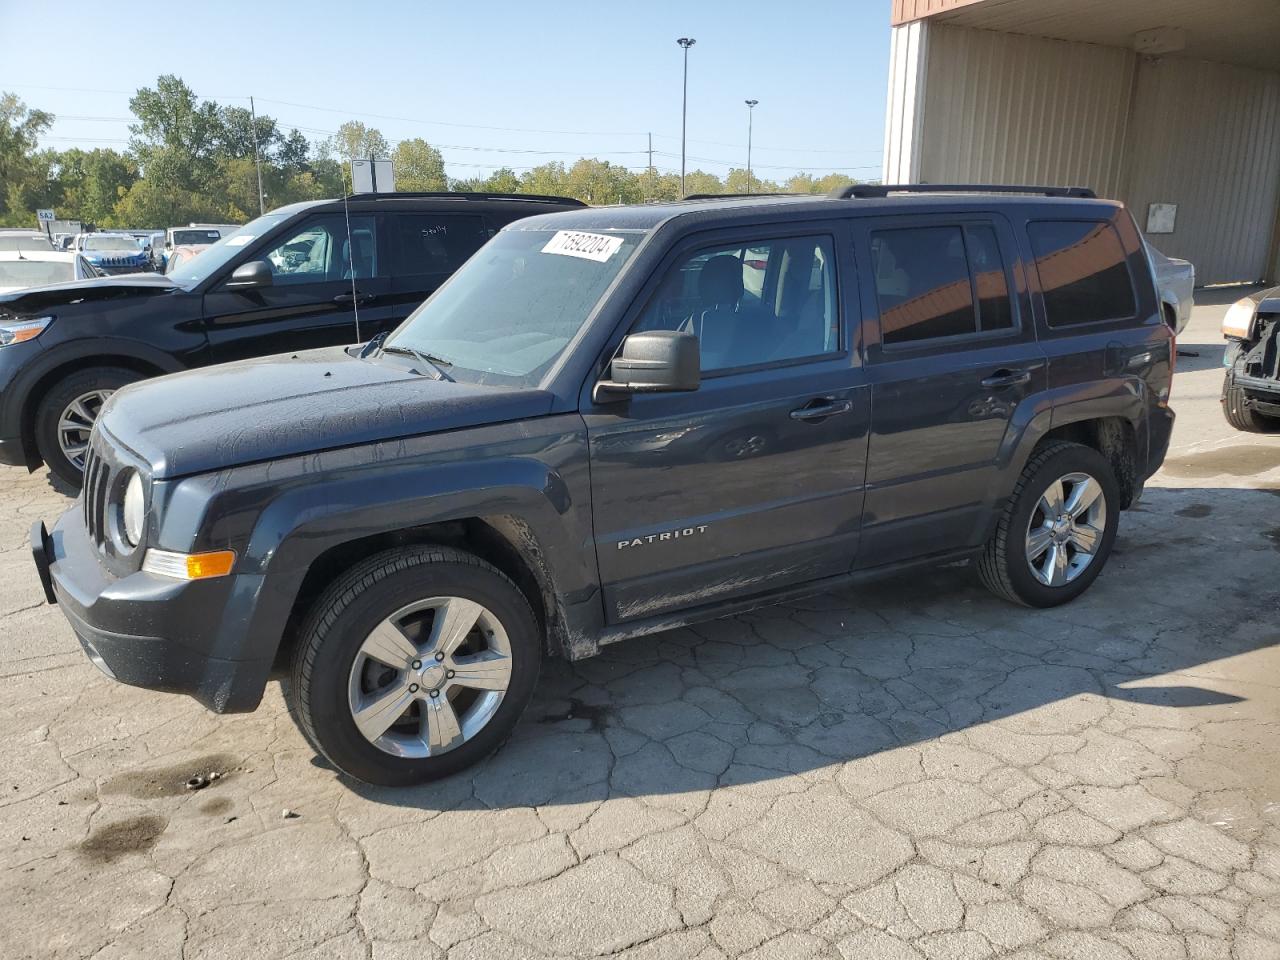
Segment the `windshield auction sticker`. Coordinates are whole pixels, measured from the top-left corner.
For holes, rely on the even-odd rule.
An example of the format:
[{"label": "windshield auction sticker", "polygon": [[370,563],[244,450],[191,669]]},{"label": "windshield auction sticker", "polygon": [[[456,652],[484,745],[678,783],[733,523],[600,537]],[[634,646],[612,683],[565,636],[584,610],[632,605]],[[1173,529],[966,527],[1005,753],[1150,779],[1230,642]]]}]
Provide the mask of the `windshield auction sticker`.
[{"label": "windshield auction sticker", "polygon": [[583,232],[561,230],[557,232],[543,248],[541,252],[551,254],[575,257],[603,263],[609,260],[622,246],[623,238]]}]

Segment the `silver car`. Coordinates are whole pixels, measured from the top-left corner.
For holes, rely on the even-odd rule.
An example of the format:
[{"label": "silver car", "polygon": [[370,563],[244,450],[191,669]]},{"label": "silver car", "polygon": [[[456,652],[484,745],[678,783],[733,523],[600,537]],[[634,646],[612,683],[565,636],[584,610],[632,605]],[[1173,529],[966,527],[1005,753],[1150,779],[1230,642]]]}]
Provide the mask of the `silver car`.
[{"label": "silver car", "polygon": [[1193,264],[1186,260],[1168,257],[1147,241],[1146,246],[1153,270],[1159,294],[1165,309],[1165,318],[1177,335],[1181,335],[1191,317],[1195,279],[1195,270]]}]

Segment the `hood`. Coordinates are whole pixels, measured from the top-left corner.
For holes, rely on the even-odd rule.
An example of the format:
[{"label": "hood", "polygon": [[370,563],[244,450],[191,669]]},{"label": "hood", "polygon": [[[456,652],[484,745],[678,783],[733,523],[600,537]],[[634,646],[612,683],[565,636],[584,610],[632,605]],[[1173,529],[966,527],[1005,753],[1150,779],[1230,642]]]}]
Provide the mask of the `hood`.
[{"label": "hood", "polygon": [[330,348],[231,363],[149,380],[117,391],[104,408],[99,421],[106,431],[149,463],[154,478],[171,478],[336,448],[549,414],[553,395],[539,389],[484,386],[428,378],[397,359],[362,360],[348,355],[344,348]]},{"label": "hood", "polygon": [[21,314],[67,304],[163,294],[182,289],[166,276],[158,274],[131,274],[112,277],[88,279],[28,288],[16,292],[0,294],[0,309]]}]

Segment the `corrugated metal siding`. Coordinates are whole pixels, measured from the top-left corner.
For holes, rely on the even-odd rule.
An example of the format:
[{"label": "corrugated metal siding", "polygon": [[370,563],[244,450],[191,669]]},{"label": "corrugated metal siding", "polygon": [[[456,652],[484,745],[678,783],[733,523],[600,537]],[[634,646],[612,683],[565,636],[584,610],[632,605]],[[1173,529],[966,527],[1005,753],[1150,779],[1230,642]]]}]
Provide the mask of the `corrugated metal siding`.
[{"label": "corrugated metal siding", "polygon": [[919,179],[930,182],[1019,183],[1092,186],[1102,195],[1118,196],[1123,184],[1123,158],[1135,59],[1128,50],[951,26],[930,20],[924,123],[920,145]]},{"label": "corrugated metal siding", "polygon": [[1272,272],[1268,260],[1280,186],[1280,75],[1219,64],[1172,57],[1140,64],[1133,113],[1130,156],[1123,199],[1130,205],[1140,226],[1145,226],[1148,203],[1161,202],[1178,203],[1175,233],[1150,237],[1165,254],[1189,259],[1196,267],[1198,284],[1258,280]]}]

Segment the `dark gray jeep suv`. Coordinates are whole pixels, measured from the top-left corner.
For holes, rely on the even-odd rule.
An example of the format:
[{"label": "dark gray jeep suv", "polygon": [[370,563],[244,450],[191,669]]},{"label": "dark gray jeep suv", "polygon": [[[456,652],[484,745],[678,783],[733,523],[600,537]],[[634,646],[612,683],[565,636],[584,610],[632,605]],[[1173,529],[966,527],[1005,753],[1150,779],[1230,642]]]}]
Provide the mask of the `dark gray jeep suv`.
[{"label": "dark gray jeep suv", "polygon": [[506,739],[532,694],[543,656],[588,657],[604,644],[909,566],[972,557],[985,584],[1005,599],[1042,608],[1074,599],[1102,572],[1124,511],[1162,461],[1170,435],[1171,340],[1139,233],[1126,209],[1077,188],[861,188],[831,198],[761,197],[571,211],[512,222],[385,340],[232,363],[122,388],[105,404],[90,441],[82,498],[50,533],[39,523],[31,536],[39,572],[96,665],[123,682],[190,694],[216,712],[254,710],[272,674],[286,674],[289,705],[311,744],[340,769],[364,781],[405,785],[454,772],[488,754]]}]

